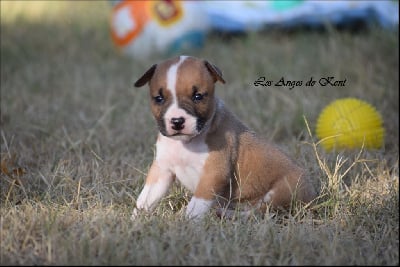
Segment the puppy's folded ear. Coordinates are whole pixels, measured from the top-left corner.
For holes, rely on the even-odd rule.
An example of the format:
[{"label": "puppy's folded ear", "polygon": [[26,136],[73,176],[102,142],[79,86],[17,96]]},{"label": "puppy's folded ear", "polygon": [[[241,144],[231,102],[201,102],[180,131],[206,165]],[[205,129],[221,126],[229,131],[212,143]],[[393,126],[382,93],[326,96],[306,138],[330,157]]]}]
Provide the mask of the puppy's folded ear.
[{"label": "puppy's folded ear", "polygon": [[155,64],[151,66],[134,84],[135,87],[140,87],[144,85],[151,80],[151,79],[154,74],[155,70],[157,66],[157,64]]},{"label": "puppy's folded ear", "polygon": [[205,65],[213,78],[214,78],[214,82],[219,81],[224,84],[225,84],[225,80],[222,77],[222,73],[219,69],[219,68],[212,64],[207,61],[205,61]]}]

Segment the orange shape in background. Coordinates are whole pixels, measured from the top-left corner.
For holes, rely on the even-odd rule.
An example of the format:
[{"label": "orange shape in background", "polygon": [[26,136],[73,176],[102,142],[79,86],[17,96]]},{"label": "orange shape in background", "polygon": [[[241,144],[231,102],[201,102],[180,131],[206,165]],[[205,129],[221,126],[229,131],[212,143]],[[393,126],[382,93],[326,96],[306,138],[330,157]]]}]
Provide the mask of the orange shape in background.
[{"label": "orange shape in background", "polygon": [[[128,44],[141,33],[145,25],[150,19],[149,3],[152,1],[122,1],[116,5],[113,9],[111,19],[111,32],[112,38],[115,44],[120,47],[124,46]],[[117,29],[115,23],[116,23],[123,18],[126,25],[118,25],[121,27],[126,27],[123,29]]]},{"label": "orange shape in background", "polygon": [[183,14],[183,9],[181,1],[165,0],[161,1],[151,1],[152,5],[151,10],[153,16],[160,25],[164,26],[168,26],[174,23],[182,18]]}]

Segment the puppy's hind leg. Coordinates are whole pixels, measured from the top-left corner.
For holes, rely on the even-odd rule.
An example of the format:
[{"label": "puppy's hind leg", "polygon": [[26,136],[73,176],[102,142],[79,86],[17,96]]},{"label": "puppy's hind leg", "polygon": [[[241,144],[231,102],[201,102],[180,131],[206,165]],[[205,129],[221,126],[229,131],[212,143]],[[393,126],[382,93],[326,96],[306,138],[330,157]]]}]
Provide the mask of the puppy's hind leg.
[{"label": "puppy's hind leg", "polygon": [[298,201],[303,203],[307,203],[312,201],[315,197],[315,193],[314,189],[312,185],[306,177],[301,176],[297,175],[291,177],[291,179],[286,177],[280,180],[275,183],[270,191],[265,195],[264,199],[266,203],[270,203],[272,207],[278,208],[281,207],[286,208],[290,206],[294,201]]}]

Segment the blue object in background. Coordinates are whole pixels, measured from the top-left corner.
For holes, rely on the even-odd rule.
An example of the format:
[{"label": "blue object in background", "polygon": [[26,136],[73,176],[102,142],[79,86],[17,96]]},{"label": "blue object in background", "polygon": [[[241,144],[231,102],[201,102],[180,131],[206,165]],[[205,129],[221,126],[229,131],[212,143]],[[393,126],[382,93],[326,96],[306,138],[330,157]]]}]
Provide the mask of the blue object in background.
[{"label": "blue object in background", "polygon": [[309,26],[313,27],[322,26],[328,23],[335,25],[344,25],[356,20],[368,23],[376,23],[384,28],[393,28],[398,27],[399,16],[398,9],[398,1],[352,1],[342,0],[332,1],[298,0],[273,0],[269,1],[204,1],[205,7],[211,23],[211,29],[223,31],[252,31],[271,26],[293,27],[300,26]]},{"label": "blue object in background", "polygon": [[169,46],[169,48],[166,53],[171,55],[177,53],[181,51],[186,51],[192,49],[198,49],[202,47],[203,47],[205,40],[205,35],[203,31],[199,31],[194,30],[187,32],[178,38],[173,41]]}]

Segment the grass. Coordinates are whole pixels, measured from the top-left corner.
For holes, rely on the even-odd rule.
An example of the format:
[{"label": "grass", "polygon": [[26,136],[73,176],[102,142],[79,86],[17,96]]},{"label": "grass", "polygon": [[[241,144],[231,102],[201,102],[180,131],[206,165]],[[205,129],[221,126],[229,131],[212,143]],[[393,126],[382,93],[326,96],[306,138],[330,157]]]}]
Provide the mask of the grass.
[{"label": "grass", "polygon": [[[42,2],[38,3],[1,1],[1,146],[0,215],[1,265],[293,265],[399,265],[399,259],[399,130],[398,31],[390,32],[373,27],[356,33],[332,29],[324,32],[308,31],[284,32],[274,31],[224,38],[216,34],[210,35],[204,48],[191,52],[196,56],[208,59],[222,70],[227,84],[217,86],[218,94],[236,114],[258,133],[279,145],[303,165],[311,174],[319,195],[313,207],[294,207],[286,212],[266,214],[265,218],[255,215],[248,220],[221,220],[211,214],[202,223],[194,224],[184,219],[183,210],[191,196],[188,191],[176,184],[151,217],[145,215],[133,223],[129,218],[153,157],[156,127],[150,113],[147,90],[134,88],[132,84],[148,66],[162,59],[156,55],[142,63],[121,55],[114,48],[108,31],[110,10],[108,2]],[[386,131],[385,146],[378,150],[324,152],[315,135],[315,122],[322,108],[335,99],[348,96],[360,98],[374,105],[382,115]],[[305,81],[312,77],[332,76],[348,80],[345,87],[296,87],[290,90],[283,87],[256,87],[252,84],[260,75],[276,81],[282,78]]]}]

